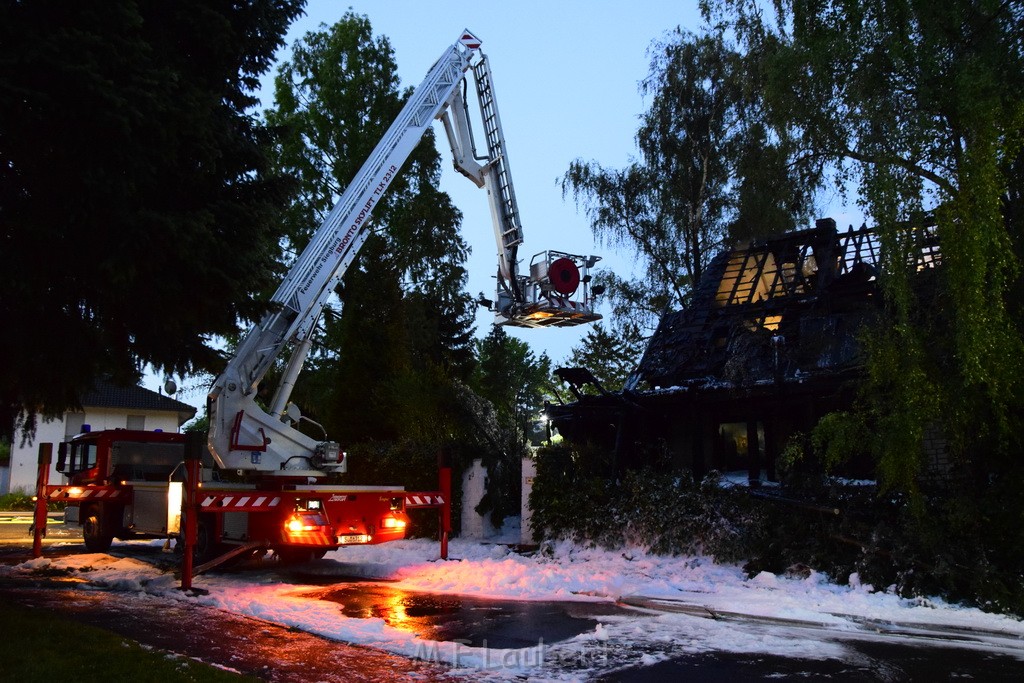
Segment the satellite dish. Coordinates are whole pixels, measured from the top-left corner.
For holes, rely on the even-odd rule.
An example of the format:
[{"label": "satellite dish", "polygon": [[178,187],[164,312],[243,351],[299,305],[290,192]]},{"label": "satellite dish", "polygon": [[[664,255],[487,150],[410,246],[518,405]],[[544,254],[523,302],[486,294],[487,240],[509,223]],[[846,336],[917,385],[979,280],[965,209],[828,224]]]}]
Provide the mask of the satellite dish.
[{"label": "satellite dish", "polygon": [[163,388],[166,394],[171,395],[175,394],[177,390],[177,386],[175,382],[171,378],[167,378],[164,383]]}]

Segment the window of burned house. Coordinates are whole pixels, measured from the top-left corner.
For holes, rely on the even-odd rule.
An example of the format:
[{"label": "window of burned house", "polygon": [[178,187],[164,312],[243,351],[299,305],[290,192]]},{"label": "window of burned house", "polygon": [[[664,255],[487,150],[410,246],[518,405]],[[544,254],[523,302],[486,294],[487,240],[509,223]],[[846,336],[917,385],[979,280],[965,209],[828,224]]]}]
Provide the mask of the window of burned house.
[{"label": "window of burned house", "polygon": [[[725,471],[748,470],[750,465],[750,442],[747,422],[722,422],[718,427],[716,450],[719,462],[715,465]],[[764,457],[765,447],[765,439],[763,422],[758,421],[756,425],[757,435],[757,454],[759,459]]]}]

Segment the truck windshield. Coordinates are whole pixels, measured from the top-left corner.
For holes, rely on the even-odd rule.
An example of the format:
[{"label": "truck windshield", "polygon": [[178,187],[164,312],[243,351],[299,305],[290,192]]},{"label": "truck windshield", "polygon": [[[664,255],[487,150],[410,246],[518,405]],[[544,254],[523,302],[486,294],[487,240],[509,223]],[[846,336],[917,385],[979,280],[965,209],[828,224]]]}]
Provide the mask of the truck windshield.
[{"label": "truck windshield", "polygon": [[97,458],[97,448],[95,443],[86,442],[70,443],[69,456],[63,471],[67,474],[73,474],[90,469],[96,466]]}]

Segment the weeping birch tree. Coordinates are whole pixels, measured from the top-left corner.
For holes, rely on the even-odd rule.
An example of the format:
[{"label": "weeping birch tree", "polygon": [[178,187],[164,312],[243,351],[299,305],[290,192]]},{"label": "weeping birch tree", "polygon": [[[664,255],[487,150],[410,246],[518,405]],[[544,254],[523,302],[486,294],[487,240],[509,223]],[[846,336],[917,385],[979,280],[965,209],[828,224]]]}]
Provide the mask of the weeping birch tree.
[{"label": "weeping birch tree", "polygon": [[[865,211],[883,238],[885,321],[870,335],[865,415],[885,481],[902,489],[913,490],[922,467],[922,441],[928,430],[940,428],[960,465],[982,477],[1017,467],[1023,427],[1020,408],[1024,394],[1024,345],[1021,302],[1022,201],[1021,180],[1024,120],[1024,5],[1018,1],[982,0],[868,2],[864,0],[778,0],[768,12],[761,2],[729,0],[705,5],[710,18],[734,29],[746,51],[770,52],[762,88],[773,120],[798,132],[804,155],[826,162],[841,184],[855,188]],[[943,257],[932,288],[922,287],[913,254],[923,222],[934,222]]]},{"label": "weeping birch tree", "polygon": [[[574,160],[561,182],[564,194],[570,194],[588,215],[594,235],[603,245],[636,254],[638,274],[631,277],[602,272],[612,310],[610,335],[630,344],[607,361],[614,365],[638,354],[664,310],[683,307],[714,254],[725,245],[788,230],[812,214],[812,198],[820,180],[820,164],[801,163],[792,156],[797,149],[786,128],[772,128],[757,87],[763,64],[762,53],[738,51],[723,32],[709,28],[699,35],[677,29],[652,45],[650,72],[639,90],[650,102],[635,136],[641,157],[623,169],[607,169],[595,161]],[[576,349],[576,357],[596,356],[606,345]]]}]

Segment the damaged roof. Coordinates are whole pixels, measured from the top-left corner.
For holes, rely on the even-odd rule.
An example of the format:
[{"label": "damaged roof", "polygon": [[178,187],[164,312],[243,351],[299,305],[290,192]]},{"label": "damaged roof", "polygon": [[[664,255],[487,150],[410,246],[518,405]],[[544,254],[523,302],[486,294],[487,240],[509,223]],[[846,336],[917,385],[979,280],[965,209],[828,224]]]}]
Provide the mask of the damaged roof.
[{"label": "damaged roof", "polygon": [[[833,219],[818,220],[815,228],[764,239],[718,255],[707,268],[694,293],[690,306],[664,315],[628,385],[626,389],[646,391],[679,387],[743,386],[803,380],[824,374],[837,375],[860,367],[859,329],[874,316],[882,300],[878,289],[879,237],[875,231],[864,227],[838,232]],[[932,229],[919,230],[917,255],[919,267],[938,264],[940,255]]]}]

